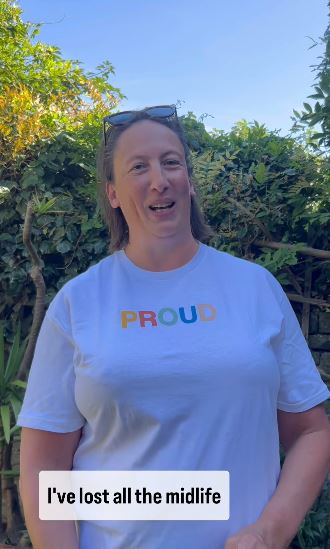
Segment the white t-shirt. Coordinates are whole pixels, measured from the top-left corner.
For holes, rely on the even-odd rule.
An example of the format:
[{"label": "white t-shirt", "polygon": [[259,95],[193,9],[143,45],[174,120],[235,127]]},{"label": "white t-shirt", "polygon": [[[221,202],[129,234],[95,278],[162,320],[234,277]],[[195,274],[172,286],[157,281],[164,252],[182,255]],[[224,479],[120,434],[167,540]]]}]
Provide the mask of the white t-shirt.
[{"label": "white t-shirt", "polygon": [[330,393],[321,379],[291,306],[278,281],[264,268],[199,243],[198,251],[186,265],[170,271],[154,272],[143,270],[130,261],[123,250],[104,259],[64,285],[49,307],[38,340],[23,407],[18,420],[18,425],[56,432],[70,432],[83,427],[82,437],[74,457],[73,470],[228,470],[230,474],[230,519],[226,521],[111,521],[83,522],[79,524],[81,549],[221,549],[229,536],[257,519],[276,488],[280,470],[277,409],[289,412],[305,411],[327,399]]}]

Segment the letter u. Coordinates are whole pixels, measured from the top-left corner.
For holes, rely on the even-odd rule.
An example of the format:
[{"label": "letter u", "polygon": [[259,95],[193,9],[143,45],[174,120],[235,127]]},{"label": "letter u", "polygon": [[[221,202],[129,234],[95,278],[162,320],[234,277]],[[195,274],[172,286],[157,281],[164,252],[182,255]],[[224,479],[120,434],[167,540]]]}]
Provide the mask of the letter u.
[{"label": "letter u", "polygon": [[185,312],[184,307],[179,307],[179,314],[182,321],[182,322],[187,323],[193,323],[197,321],[197,316],[196,307],[192,305],[191,307],[192,317],[191,319],[187,319],[185,315]]}]

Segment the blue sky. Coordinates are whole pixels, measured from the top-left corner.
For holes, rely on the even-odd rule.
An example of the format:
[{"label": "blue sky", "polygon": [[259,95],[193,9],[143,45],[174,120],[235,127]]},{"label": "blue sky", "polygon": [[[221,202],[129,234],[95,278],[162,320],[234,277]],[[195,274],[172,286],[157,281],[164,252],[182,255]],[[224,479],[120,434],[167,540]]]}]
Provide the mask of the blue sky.
[{"label": "blue sky", "polygon": [[80,60],[87,70],[92,70],[106,58],[114,65],[116,74],[110,83],[120,88],[127,98],[120,106],[121,110],[182,101],[181,114],[192,110],[198,117],[206,112],[214,117],[205,119],[206,127],[228,130],[240,119],[255,120],[273,130],[278,129],[284,135],[291,127],[292,108],[299,110],[312,89],[314,75],[310,66],[315,63],[323,50],[319,48],[308,49],[312,42],[307,36],[317,39],[324,33],[327,23],[327,0],[153,0],[57,0],[53,2],[42,0],[17,0],[18,5],[22,7],[24,20],[47,23],[42,27],[40,38],[43,42],[59,46],[64,57]]}]

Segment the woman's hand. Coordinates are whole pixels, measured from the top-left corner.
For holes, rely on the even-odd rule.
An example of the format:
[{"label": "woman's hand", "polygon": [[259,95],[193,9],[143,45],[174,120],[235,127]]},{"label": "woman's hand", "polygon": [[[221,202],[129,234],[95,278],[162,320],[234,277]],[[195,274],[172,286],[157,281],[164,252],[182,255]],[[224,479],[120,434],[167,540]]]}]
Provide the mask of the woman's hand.
[{"label": "woman's hand", "polygon": [[224,549],[275,549],[276,545],[267,543],[265,539],[262,531],[260,527],[256,524],[252,524],[242,529],[236,534],[227,539],[225,544]]}]

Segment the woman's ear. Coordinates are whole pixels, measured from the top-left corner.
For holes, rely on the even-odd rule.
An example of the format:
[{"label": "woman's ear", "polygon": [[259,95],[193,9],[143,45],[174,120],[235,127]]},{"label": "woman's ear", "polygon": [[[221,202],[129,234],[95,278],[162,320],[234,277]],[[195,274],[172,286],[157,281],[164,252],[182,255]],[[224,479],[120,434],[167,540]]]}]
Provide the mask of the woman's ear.
[{"label": "woman's ear", "polygon": [[113,208],[115,208],[120,207],[120,203],[118,198],[117,197],[116,189],[115,188],[114,184],[111,183],[107,183],[106,190],[107,195],[110,203]]},{"label": "woman's ear", "polygon": [[193,183],[190,180],[190,194],[191,196],[195,196],[196,194]]}]

